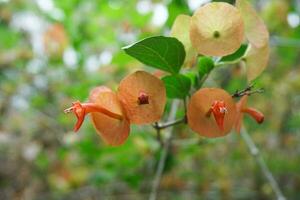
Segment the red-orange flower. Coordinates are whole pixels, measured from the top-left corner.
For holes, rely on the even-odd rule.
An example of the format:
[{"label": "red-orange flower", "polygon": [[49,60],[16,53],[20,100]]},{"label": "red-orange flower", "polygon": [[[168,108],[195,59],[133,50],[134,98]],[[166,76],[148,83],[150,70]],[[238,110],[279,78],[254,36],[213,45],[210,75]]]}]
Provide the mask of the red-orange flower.
[{"label": "red-orange flower", "polygon": [[107,143],[111,145],[120,145],[124,143],[128,136],[130,131],[130,125],[128,120],[118,99],[116,94],[108,88],[104,86],[99,86],[101,87],[97,87],[91,91],[88,103],[74,102],[72,107],[65,110],[66,113],[73,111],[77,118],[77,122],[74,128],[74,132],[78,131],[83,122],[86,115],[91,113],[91,118],[94,126],[97,132],[103,139]]},{"label": "red-orange flower", "polygon": [[142,71],[138,71],[124,78],[121,82],[118,89],[118,96],[131,123],[138,124],[143,124],[152,123],[158,121],[161,117],[164,111],[165,106],[166,102],[166,92],[165,87],[162,81],[153,75],[149,73]]},{"label": "red-orange flower", "polygon": [[197,91],[191,98],[188,107],[187,117],[190,128],[202,136],[213,138],[214,137],[220,137],[224,136],[228,134],[232,128],[236,118],[236,109],[235,104],[231,96],[225,91],[221,89],[217,88],[204,88]]}]

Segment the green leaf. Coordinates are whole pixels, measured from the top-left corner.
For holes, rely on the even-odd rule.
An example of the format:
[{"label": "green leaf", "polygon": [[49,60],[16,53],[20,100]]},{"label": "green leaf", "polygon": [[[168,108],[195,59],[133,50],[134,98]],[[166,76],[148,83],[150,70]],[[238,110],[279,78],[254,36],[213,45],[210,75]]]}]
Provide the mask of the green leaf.
[{"label": "green leaf", "polygon": [[200,57],[198,61],[198,70],[200,78],[201,78],[206,74],[210,73],[210,72],[214,67],[214,61],[209,57]]},{"label": "green leaf", "polygon": [[178,40],[176,38],[160,36],[153,37],[147,38],[128,46],[124,47],[123,48],[127,54],[135,58],[141,62],[152,67],[160,69],[169,72],[173,74],[177,74],[180,70],[181,66],[182,66],[185,59],[185,52],[183,44]]},{"label": "green leaf", "polygon": [[236,61],[244,56],[248,47],[248,45],[246,44],[242,44],[240,48],[235,52],[232,54],[225,56],[220,59],[219,63],[224,63]]},{"label": "green leaf", "polygon": [[171,75],[163,77],[162,79],[166,87],[167,95],[168,98],[178,98],[182,99],[186,97],[188,94],[190,90],[191,86],[191,80],[187,77],[181,74],[177,74],[175,75]]},{"label": "green leaf", "polygon": [[188,71],[190,72],[187,72],[183,75],[190,79],[192,87],[194,84],[195,86],[198,79],[198,77],[196,73],[192,71]]}]

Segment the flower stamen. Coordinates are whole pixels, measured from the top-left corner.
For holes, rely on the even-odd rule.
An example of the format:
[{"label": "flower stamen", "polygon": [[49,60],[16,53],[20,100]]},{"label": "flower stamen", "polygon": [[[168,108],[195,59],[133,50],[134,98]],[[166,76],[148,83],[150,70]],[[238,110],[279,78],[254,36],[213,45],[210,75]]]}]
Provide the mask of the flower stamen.
[{"label": "flower stamen", "polygon": [[149,104],[149,98],[148,94],[147,94],[144,92],[140,92],[138,98],[138,104],[141,105]]},{"label": "flower stamen", "polygon": [[119,114],[112,112],[101,106],[94,103],[81,103],[78,101],[74,102],[73,102],[71,107],[64,110],[65,113],[68,113],[73,112],[75,115],[77,119],[77,121],[74,127],[74,132],[77,132],[81,126],[84,120],[86,115],[93,112],[96,112],[104,114],[110,117],[115,119],[122,120],[123,118],[123,116]]},{"label": "flower stamen", "polygon": [[214,102],[209,110],[206,115],[208,117],[210,117],[211,113],[213,113],[215,120],[219,128],[223,131],[224,129],[224,118],[226,113],[228,112],[224,101],[214,101]]}]

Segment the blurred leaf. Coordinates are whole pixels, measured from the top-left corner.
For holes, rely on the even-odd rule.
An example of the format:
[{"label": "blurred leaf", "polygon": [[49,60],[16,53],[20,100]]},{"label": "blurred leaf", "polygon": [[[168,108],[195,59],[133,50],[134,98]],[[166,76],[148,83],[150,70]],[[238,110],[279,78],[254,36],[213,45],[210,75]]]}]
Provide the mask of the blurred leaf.
[{"label": "blurred leaf", "polygon": [[191,80],[187,77],[181,74],[175,74],[177,75],[172,75],[163,77],[162,79],[165,84],[168,98],[178,98],[182,99],[186,97],[188,94],[191,87]]},{"label": "blurred leaf", "polygon": [[232,54],[222,57],[219,62],[222,63],[226,64],[224,63],[228,62],[237,61],[237,60],[242,58],[245,54],[248,47],[248,45],[246,44],[242,44],[240,48],[235,52]]},{"label": "blurred leaf", "polygon": [[0,25],[0,36],[1,40],[0,45],[0,52],[9,48],[17,48],[17,46],[16,46],[19,41],[21,37],[21,35],[17,32],[16,32],[11,29],[9,29]]},{"label": "blurred leaf", "polygon": [[37,157],[35,161],[35,165],[41,170],[43,170],[41,171],[47,170],[48,167],[50,163],[49,159],[45,152],[41,152]]},{"label": "blurred leaf", "polygon": [[181,14],[191,14],[189,8],[187,4],[187,1],[183,0],[172,0],[168,5],[168,10],[169,16],[166,25],[169,27],[171,27],[176,17]]},{"label": "blurred leaf", "polygon": [[160,69],[174,74],[178,73],[184,61],[185,57],[185,52],[183,44],[175,38],[170,37],[158,36],[147,38],[128,46],[124,47],[123,48],[127,54],[135,58],[143,63],[152,67]]}]

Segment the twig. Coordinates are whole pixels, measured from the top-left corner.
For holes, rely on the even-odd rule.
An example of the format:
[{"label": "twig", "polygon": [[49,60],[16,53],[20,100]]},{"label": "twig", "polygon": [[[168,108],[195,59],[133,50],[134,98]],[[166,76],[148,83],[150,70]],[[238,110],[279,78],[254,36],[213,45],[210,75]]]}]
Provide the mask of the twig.
[{"label": "twig", "polygon": [[199,145],[203,143],[203,141],[201,139],[197,138],[188,138],[186,139],[176,139],[172,140],[172,144],[175,146],[185,147],[188,146],[195,145]]},{"label": "twig", "polygon": [[243,127],[242,126],[241,135],[247,146],[251,154],[255,159],[262,172],[266,178],[275,194],[277,198],[277,200],[284,200],[286,199],[283,194],[281,190],[272,173],[266,164],[266,163],[259,150],[245,128]]},{"label": "twig", "polygon": [[210,74],[205,74],[201,79],[198,84],[198,88],[201,88],[204,83],[208,77],[209,75]]},{"label": "twig", "polygon": [[235,98],[241,97],[247,95],[249,96],[256,93],[263,93],[264,91],[264,89],[262,88],[258,88],[260,89],[253,90],[254,84],[250,85],[244,89],[240,91],[237,90],[232,96],[234,98]]},{"label": "twig", "polygon": [[[161,154],[158,165],[153,182],[151,191],[150,195],[149,200],[155,200],[157,199],[158,191],[160,183],[162,176],[163,171],[165,166],[166,159],[169,152],[169,149],[171,144],[172,136],[173,126],[170,126],[170,129],[165,133],[166,135],[166,140],[163,144],[163,148],[161,152]],[[172,121],[175,119],[177,110],[179,105],[179,101],[178,100],[174,100],[172,103],[171,110],[168,119],[168,121]],[[160,129],[156,129],[157,131]]]},{"label": "twig", "polygon": [[186,96],[183,100],[184,112],[186,116],[187,113],[187,98]]},{"label": "twig", "polygon": [[159,125],[158,122],[155,122],[153,126],[156,130],[156,138],[159,142],[161,146],[163,146],[163,142],[161,136],[161,129],[156,128],[160,126]]},{"label": "twig", "polygon": [[183,123],[187,122],[186,121],[186,117],[182,117],[184,118],[173,120],[174,121],[169,121],[163,124],[157,123],[156,122],[153,126],[154,128],[159,130],[167,128],[171,126],[177,125]]}]

